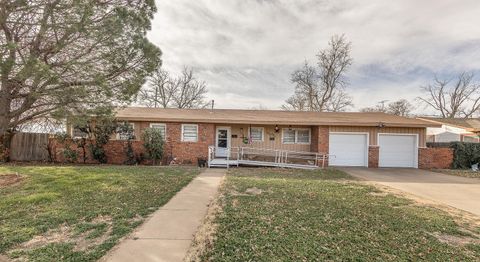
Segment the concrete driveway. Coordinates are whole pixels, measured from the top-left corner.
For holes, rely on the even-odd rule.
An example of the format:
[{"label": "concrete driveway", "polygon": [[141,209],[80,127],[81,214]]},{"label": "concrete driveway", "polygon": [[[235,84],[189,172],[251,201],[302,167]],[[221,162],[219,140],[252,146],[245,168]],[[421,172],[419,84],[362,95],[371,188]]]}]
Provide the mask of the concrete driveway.
[{"label": "concrete driveway", "polygon": [[358,178],[401,190],[408,193],[430,200],[442,203],[460,209],[470,212],[480,217],[480,179],[472,178],[468,178],[446,175],[429,171],[416,169],[382,168],[377,169],[357,168],[342,168],[342,170]]}]

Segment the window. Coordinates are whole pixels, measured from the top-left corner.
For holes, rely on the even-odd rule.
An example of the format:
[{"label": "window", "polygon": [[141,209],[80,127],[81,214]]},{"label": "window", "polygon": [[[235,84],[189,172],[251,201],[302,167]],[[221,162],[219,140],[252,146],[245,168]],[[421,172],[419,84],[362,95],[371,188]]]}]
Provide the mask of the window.
[{"label": "window", "polygon": [[298,129],[297,132],[297,138],[296,142],[299,143],[306,144],[310,143],[310,130],[308,129]]},{"label": "window", "polygon": [[88,136],[88,134],[80,129],[78,126],[73,126],[72,128],[72,132],[71,137],[74,138],[87,138]]},{"label": "window", "polygon": [[182,141],[187,142],[197,142],[198,140],[198,125],[194,124],[183,124],[182,127]]},{"label": "window", "polygon": [[164,141],[165,139],[166,141],[166,124],[160,123],[152,123],[150,124],[150,128],[152,128],[159,129],[162,137]]},{"label": "window", "polygon": [[119,123],[119,125],[117,129],[117,139],[120,140],[125,140],[134,139],[135,137],[135,132],[134,125],[133,123],[129,123],[123,122],[125,123]]},{"label": "window", "polygon": [[296,133],[294,129],[283,129],[283,139],[282,139],[284,144],[294,144],[295,142],[295,133]]},{"label": "window", "polygon": [[288,128],[284,128],[282,134],[282,140],[283,144],[310,144],[310,129],[302,129],[298,128],[296,129]]},{"label": "window", "polygon": [[263,141],[264,139],[264,128],[262,127],[251,127],[250,130],[250,136],[252,141]]}]

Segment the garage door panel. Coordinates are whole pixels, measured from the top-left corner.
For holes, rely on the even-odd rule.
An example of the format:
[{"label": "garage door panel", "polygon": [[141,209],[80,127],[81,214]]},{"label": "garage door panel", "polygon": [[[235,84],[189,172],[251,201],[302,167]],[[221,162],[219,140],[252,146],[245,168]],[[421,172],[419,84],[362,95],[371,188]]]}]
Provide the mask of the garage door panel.
[{"label": "garage door panel", "polygon": [[331,133],[329,139],[329,154],[332,156],[329,161],[329,164],[333,166],[367,166],[367,152],[368,140],[366,134],[337,134]]},{"label": "garage door panel", "polygon": [[417,155],[418,151],[417,142],[417,137],[414,135],[398,135],[380,134],[378,143],[379,145],[379,167],[417,167]]}]

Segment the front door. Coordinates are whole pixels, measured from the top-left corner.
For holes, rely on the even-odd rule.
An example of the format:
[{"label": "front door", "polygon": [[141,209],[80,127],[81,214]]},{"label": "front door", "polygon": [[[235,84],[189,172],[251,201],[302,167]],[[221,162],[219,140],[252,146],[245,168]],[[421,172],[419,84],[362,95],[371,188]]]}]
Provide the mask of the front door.
[{"label": "front door", "polygon": [[228,151],[229,146],[230,148],[230,127],[218,127],[216,131],[216,156],[219,157],[227,157]]}]

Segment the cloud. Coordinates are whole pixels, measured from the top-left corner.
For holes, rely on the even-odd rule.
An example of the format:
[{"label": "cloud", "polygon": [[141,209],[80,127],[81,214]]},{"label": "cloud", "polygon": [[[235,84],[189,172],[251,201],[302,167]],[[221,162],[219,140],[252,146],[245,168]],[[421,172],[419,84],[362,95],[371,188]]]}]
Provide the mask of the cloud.
[{"label": "cloud", "polygon": [[293,86],[289,81],[291,72],[306,59],[314,63],[316,53],[327,46],[328,39],[335,34],[344,34],[352,43],[352,56],[355,63],[347,74],[350,83],[348,90],[354,97],[357,108],[371,105],[380,100],[412,99],[419,95],[419,86],[429,82],[435,73],[442,75],[451,75],[464,70],[480,71],[480,2],[476,0],[398,1],[370,0],[361,1],[351,0],[233,0],[229,1],[215,0],[184,0],[166,1],[157,1],[158,10],[148,37],[162,49],[164,65],[168,70],[177,71],[185,65],[192,66],[197,72],[199,77],[208,83],[210,96],[215,99],[217,107],[246,108],[262,106],[276,110],[293,92]]}]

